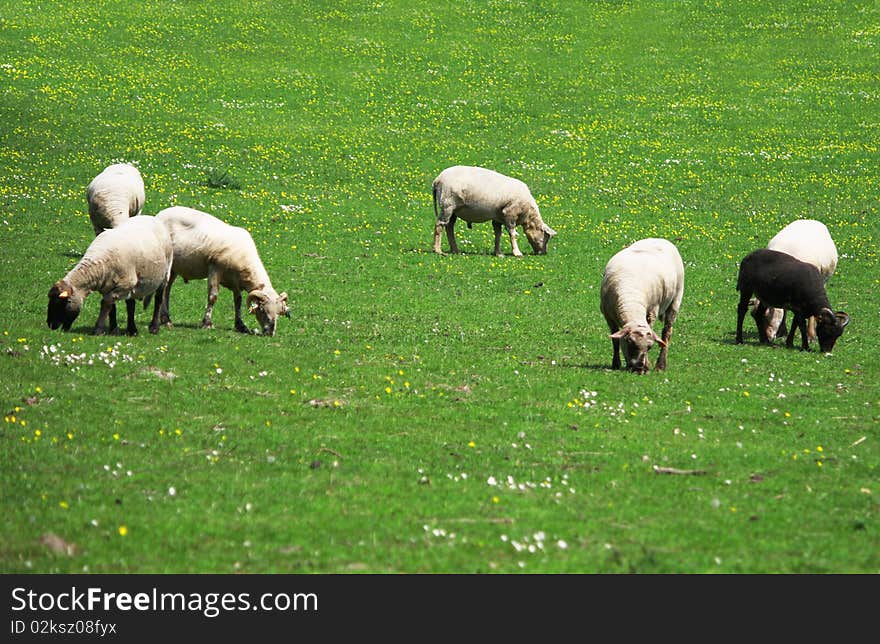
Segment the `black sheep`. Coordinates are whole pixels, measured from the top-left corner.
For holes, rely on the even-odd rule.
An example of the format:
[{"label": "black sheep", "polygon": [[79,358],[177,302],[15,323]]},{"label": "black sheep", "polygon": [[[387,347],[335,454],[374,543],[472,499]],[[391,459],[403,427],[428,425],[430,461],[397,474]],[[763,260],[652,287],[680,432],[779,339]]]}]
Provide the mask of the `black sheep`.
[{"label": "black sheep", "polygon": [[[785,253],[768,249],[758,249],[741,260],[737,284],[740,299],[737,310],[736,343],[741,345],[743,320],[749,307],[749,301],[754,293],[760,301],[760,307],[755,311],[756,319],[762,319],[767,306],[787,309],[794,313],[794,319],[786,340],[786,346],[793,346],[795,330],[800,328],[803,350],[809,350],[806,328],[806,320],[813,315],[817,320],[816,334],[822,351],[829,353],[849,322],[849,316],[843,312],[833,312],[824,287],[824,278],[813,265],[803,262]],[[765,343],[769,342],[765,333],[759,333],[760,342]]]}]

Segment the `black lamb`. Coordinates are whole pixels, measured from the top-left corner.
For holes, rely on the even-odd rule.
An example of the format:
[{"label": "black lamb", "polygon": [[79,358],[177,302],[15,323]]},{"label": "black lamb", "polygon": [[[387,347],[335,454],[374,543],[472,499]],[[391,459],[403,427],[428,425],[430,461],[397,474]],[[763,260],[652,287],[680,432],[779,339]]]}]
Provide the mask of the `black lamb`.
[{"label": "black lamb", "polygon": [[[767,307],[778,307],[793,311],[794,318],[786,340],[786,346],[793,346],[795,330],[800,328],[803,350],[809,350],[806,322],[809,317],[815,316],[817,320],[816,331],[821,351],[830,352],[850,320],[848,315],[841,311],[835,313],[832,309],[825,290],[824,279],[816,268],[785,253],[768,249],[758,249],[747,255],[740,264],[737,286],[740,296],[737,312],[736,344],[743,343],[742,331],[743,321],[749,306],[749,301],[753,294],[761,301],[756,313],[756,319],[763,318]],[[765,333],[758,333],[761,343],[769,343]]]}]

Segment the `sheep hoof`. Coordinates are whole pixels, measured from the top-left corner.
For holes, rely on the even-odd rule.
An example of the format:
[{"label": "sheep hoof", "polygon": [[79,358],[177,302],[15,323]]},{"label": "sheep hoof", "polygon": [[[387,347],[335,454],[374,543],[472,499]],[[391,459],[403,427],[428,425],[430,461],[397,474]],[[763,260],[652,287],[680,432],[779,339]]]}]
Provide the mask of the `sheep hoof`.
[{"label": "sheep hoof", "polygon": [[201,325],[201,328],[205,329],[209,329],[213,328],[213,323],[210,321],[203,321]]},{"label": "sheep hoof", "polygon": [[236,324],[234,329],[238,332],[245,334],[250,334],[250,329],[246,326],[243,324]]},{"label": "sheep hoof", "polygon": [[158,333],[159,331],[159,325],[153,326],[155,325],[150,325],[149,328],[149,332],[154,335]]}]

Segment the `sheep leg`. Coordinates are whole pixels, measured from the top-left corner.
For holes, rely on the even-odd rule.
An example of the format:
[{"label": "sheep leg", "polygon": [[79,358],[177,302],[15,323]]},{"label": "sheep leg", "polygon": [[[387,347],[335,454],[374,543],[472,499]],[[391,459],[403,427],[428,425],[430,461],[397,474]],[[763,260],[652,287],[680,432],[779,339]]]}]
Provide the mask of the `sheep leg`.
[{"label": "sheep leg", "polygon": [[127,321],[127,326],[126,333],[130,336],[138,336],[138,331],[135,322],[135,317],[136,301],[132,298],[126,299]]},{"label": "sheep leg", "polygon": [[787,332],[787,327],[786,323],[787,311],[783,309],[783,316],[776,334],[776,338],[786,337]]},{"label": "sheep leg", "polygon": [[768,310],[772,315],[772,310],[767,305],[760,301],[757,301],[755,307],[752,312],[754,318],[758,329],[759,342],[763,344],[770,344],[770,340],[767,333],[769,325],[767,318]]},{"label": "sheep leg", "polygon": [[450,253],[455,254],[459,253],[459,249],[457,245],[454,232],[454,228],[457,217],[455,214],[451,214],[445,227],[447,238],[450,248]]},{"label": "sheep leg", "polygon": [[501,250],[501,245],[502,225],[501,223],[493,220],[494,238],[494,255],[498,257],[504,256]]},{"label": "sheep leg", "polygon": [[[448,232],[446,237],[450,239],[450,253],[458,252],[454,244],[454,235],[450,238],[450,232],[451,228],[454,224],[455,217],[454,212],[454,206],[446,205],[441,204],[440,210],[435,223],[433,247],[433,251],[437,254],[442,254],[441,243],[441,236],[444,229]],[[437,205],[435,200],[435,213],[437,209]]]},{"label": "sheep leg", "polygon": [[673,319],[666,319],[661,335],[662,342],[660,351],[655,368],[658,370],[665,370],[667,365],[667,358],[668,346],[672,331],[672,325]]},{"label": "sheep leg", "polygon": [[807,336],[809,341],[814,341],[817,339],[816,326],[816,320],[815,316],[810,316],[807,321]]},{"label": "sheep leg", "polygon": [[509,205],[502,210],[504,225],[508,232],[512,248],[513,254],[516,258],[524,256],[519,248],[516,240],[517,234],[516,228],[517,222],[517,213],[513,212]]},{"label": "sheep leg", "polygon": [[742,328],[744,319],[749,307],[749,301],[751,297],[751,292],[744,289],[741,293],[740,301],[737,308],[737,323],[735,340],[736,344],[742,344],[743,342]]},{"label": "sheep leg", "polygon": [[241,313],[242,297],[239,291],[233,291],[235,318],[235,330],[242,333],[248,334],[250,331],[243,321]]},{"label": "sheep leg", "polygon": [[613,346],[613,350],[612,369],[617,370],[621,369],[620,348],[620,340],[613,338],[612,341]]},{"label": "sheep leg", "polygon": [[749,301],[751,309],[750,313],[756,324],[758,330],[760,342],[764,342],[766,338],[768,325],[767,320],[767,316],[772,314],[773,309],[762,304],[761,300],[754,299]]},{"label": "sheep leg", "polygon": [[798,315],[796,319],[798,322],[798,327],[800,330],[802,341],[802,350],[809,351],[808,322],[808,318],[802,315]]},{"label": "sheep leg", "polygon": [[802,348],[805,350],[809,350],[806,332],[806,319],[801,313],[794,313],[794,318],[786,340],[786,347],[794,347],[794,337],[797,330],[800,329],[802,338]]},{"label": "sheep leg", "polygon": [[109,313],[109,326],[111,334],[118,334],[118,326],[116,306],[114,302],[111,306]]},{"label": "sheep leg", "polygon": [[169,305],[171,285],[178,275],[172,271],[170,274],[169,279],[162,290],[163,292],[162,304],[160,314],[160,324],[170,327],[173,326],[170,316],[170,305]]},{"label": "sheep leg", "polygon": [[106,324],[107,318],[111,309],[114,305],[114,300],[110,297],[106,297],[101,300],[101,306],[98,318],[95,325],[94,332],[95,335],[106,335]]},{"label": "sheep leg", "polygon": [[441,236],[442,232],[445,227],[445,224],[438,220],[435,224],[433,246],[433,252],[437,254],[442,254],[441,243]]},{"label": "sheep leg", "polygon": [[154,297],[155,298],[153,315],[149,327],[149,332],[152,334],[157,334],[161,325],[160,319],[162,310],[165,303],[163,296],[165,290],[166,284],[162,284],[155,292]]},{"label": "sheep leg", "polygon": [[212,317],[213,309],[218,296],[219,284],[219,273],[211,267],[207,276],[208,288],[208,302],[205,314],[202,323],[202,328],[213,328]]}]

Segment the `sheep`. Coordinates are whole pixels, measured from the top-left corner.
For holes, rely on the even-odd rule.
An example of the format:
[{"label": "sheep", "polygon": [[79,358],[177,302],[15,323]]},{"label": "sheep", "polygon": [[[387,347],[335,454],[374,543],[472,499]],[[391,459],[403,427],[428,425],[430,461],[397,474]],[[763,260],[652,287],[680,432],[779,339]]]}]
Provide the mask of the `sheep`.
[{"label": "sheep", "polygon": [[174,258],[170,277],[165,288],[161,320],[162,324],[171,325],[169,305],[171,287],[176,277],[181,276],[185,282],[194,279],[208,279],[208,303],[202,323],[202,328],[211,328],[213,308],[218,295],[219,285],[223,285],[233,292],[235,316],[235,331],[250,333],[241,316],[242,291],[246,291],[248,311],[256,316],[264,335],[274,336],[279,315],[290,317],[286,293],[278,294],[273,287],[250,234],[243,228],[232,226],[207,213],[183,206],[173,206],[160,211],[156,216],[169,229],[174,249]]},{"label": "sheep", "polygon": [[[650,369],[647,353],[656,341],[662,347],[655,368],[663,371],[667,365],[667,354],[673,325],[679,312],[684,293],[684,266],[678,250],[669,240],[658,238],[648,238],[637,241],[615,254],[606,265],[600,291],[600,308],[610,329],[613,348],[612,369],[621,369],[620,349],[622,345],[627,368],[639,374],[647,373]],[[659,338],[651,326],[658,317],[665,322]]]},{"label": "sheep", "polygon": [[[770,249],[758,249],[745,256],[740,264],[737,285],[740,296],[737,313],[736,344],[743,344],[742,327],[752,294],[760,301],[756,314],[761,318],[769,306],[791,310],[794,314],[794,319],[785,344],[792,348],[796,329],[801,329],[802,349],[809,350],[806,321],[811,316],[815,316],[818,341],[822,352],[830,352],[851,319],[844,311],[833,312],[825,290],[823,276],[817,268],[786,253]],[[759,334],[760,343],[770,342],[765,334]]]},{"label": "sheep", "polygon": [[145,201],[145,192],[144,185],[140,172],[132,164],[118,163],[107,167],[91,181],[87,188],[86,194],[90,219],[96,236],[105,230],[116,227],[130,217],[140,215]]},{"label": "sheep", "polygon": [[[132,216],[140,215],[145,201],[145,193],[144,184],[139,170],[132,165],[125,163],[119,163],[108,166],[91,181],[86,190],[86,196],[90,219],[96,236],[107,229],[116,227]],[[118,327],[115,303],[110,310],[110,327],[112,331]]]},{"label": "sheep", "polygon": [[[786,226],[769,241],[767,248],[787,253],[800,260],[814,265],[819,271],[826,283],[836,270],[838,259],[838,252],[827,228],[822,222],[816,220],[800,219],[792,222]],[[767,337],[769,341],[786,334],[784,320],[785,310],[777,307],[767,307],[766,312],[762,317],[757,315],[759,300],[755,299],[751,312],[758,326],[759,332]],[[808,321],[808,341],[816,340],[816,325],[815,318],[811,317]]]},{"label": "sheep", "polygon": [[102,293],[101,308],[94,330],[95,335],[105,335],[107,315],[117,300],[126,299],[128,317],[127,331],[129,335],[138,335],[134,319],[135,300],[144,300],[145,309],[151,296],[155,296],[155,308],[149,328],[151,333],[157,333],[159,328],[159,314],[163,289],[169,277],[173,256],[171,237],[164,225],[153,217],[140,215],[132,217],[116,227],[105,230],[93,240],[76,266],[50,288],[46,323],[53,330],[60,328],[67,332],[80,313],[85,298],[93,291]]},{"label": "sheep", "polygon": [[466,166],[455,166],[444,169],[434,180],[432,186],[435,220],[433,251],[441,255],[441,232],[445,228],[451,254],[459,253],[454,233],[454,224],[459,217],[466,221],[469,228],[475,223],[492,221],[495,237],[494,255],[501,256],[500,242],[503,224],[508,233],[514,257],[524,256],[518,247],[516,227],[521,225],[536,255],[546,254],[549,241],[557,233],[543,222],[536,202],[526,184],[519,180],[485,168]]}]

